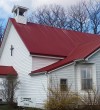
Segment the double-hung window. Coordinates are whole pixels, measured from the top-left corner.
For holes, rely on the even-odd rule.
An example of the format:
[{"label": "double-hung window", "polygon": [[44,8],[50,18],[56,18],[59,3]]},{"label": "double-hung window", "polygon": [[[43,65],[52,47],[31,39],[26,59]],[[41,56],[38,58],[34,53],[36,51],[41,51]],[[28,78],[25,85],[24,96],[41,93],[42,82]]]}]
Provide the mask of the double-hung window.
[{"label": "double-hung window", "polygon": [[81,86],[82,90],[87,90],[92,89],[92,72],[91,68],[87,66],[88,67],[81,68]]}]

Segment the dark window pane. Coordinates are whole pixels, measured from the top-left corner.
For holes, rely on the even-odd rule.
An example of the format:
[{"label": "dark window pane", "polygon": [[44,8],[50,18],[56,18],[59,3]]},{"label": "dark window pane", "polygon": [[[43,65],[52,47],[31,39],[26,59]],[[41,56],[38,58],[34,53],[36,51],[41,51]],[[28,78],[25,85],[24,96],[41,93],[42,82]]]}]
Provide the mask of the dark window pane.
[{"label": "dark window pane", "polygon": [[87,89],[92,89],[92,79],[87,79]]},{"label": "dark window pane", "polygon": [[81,72],[81,76],[82,78],[86,78],[86,69],[82,69]]},{"label": "dark window pane", "polygon": [[66,81],[66,79],[62,79],[60,80],[61,84],[66,84],[67,79]]},{"label": "dark window pane", "polygon": [[60,90],[63,91],[67,91],[68,87],[67,86],[67,79],[61,79],[60,82]]},{"label": "dark window pane", "polygon": [[92,78],[91,69],[89,69],[91,68],[87,69],[87,78]]},{"label": "dark window pane", "polygon": [[84,90],[88,89],[92,89],[92,79],[82,79],[82,89]]}]

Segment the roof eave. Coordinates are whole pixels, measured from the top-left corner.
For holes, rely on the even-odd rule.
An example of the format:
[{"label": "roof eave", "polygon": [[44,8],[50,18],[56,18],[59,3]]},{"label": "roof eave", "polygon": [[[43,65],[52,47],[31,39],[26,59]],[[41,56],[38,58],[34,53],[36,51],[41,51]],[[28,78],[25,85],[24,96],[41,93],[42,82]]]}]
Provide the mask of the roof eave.
[{"label": "roof eave", "polygon": [[50,58],[63,59],[68,56],[55,55],[46,54],[42,54],[30,52],[30,55],[33,56],[43,57],[47,57],[48,58],[49,57]]},{"label": "roof eave", "polygon": [[30,76],[41,75],[48,73],[46,72],[48,71],[45,71],[41,72],[33,72],[29,73]]}]

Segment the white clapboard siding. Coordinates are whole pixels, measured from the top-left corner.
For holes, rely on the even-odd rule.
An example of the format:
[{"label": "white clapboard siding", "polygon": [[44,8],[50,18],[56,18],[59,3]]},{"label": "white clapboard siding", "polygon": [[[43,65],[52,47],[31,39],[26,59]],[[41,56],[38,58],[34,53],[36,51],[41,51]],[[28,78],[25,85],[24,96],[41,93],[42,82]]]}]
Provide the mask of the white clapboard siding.
[{"label": "white clapboard siding", "polygon": [[49,65],[54,63],[58,61],[58,60],[53,58],[49,58],[37,57],[33,57],[32,60],[32,69],[33,71],[41,68]]},{"label": "white clapboard siding", "polygon": [[[82,91],[81,88],[81,68],[84,66],[88,66],[92,68],[92,73],[93,83],[93,87],[97,86],[96,85],[96,73],[95,69],[96,71],[95,66],[94,64],[74,64],[76,65],[72,64],[72,65],[66,66],[63,68],[61,68],[53,72],[49,75],[49,79],[51,83],[52,81],[52,87],[56,87],[56,84],[58,87],[60,83],[60,79],[67,79],[68,81],[68,86],[72,88],[70,89],[75,92],[75,91],[80,93],[84,93],[83,89]],[[51,85],[50,82],[49,85]]]},{"label": "white clapboard siding", "polygon": [[[19,36],[15,29],[13,25],[12,24],[10,31],[8,35],[8,38],[7,38],[5,46],[0,60],[0,65],[2,65],[13,66],[18,73],[20,81],[22,86],[20,86],[20,94],[22,94],[21,92],[21,88],[23,88],[23,91],[27,91],[27,89],[23,87],[26,86],[29,82],[29,75],[27,75],[31,72],[32,68],[32,59],[27,49]],[[14,48],[13,52],[13,56],[11,56],[11,52],[10,50],[12,44]]]},{"label": "white clapboard siding", "polygon": [[[32,80],[31,81],[33,82],[31,84],[33,84],[31,85],[32,88],[30,88],[28,86],[29,92],[31,90],[31,96],[34,96],[35,99],[37,101],[35,102],[36,103],[36,106],[34,106],[39,108],[40,107],[41,108],[43,106],[44,103],[47,100],[47,79],[48,79],[48,76],[44,74],[42,75],[31,76],[32,77]],[[33,88],[33,89],[32,89]]]},{"label": "white clapboard siding", "polygon": [[[44,58],[39,58],[39,59],[35,57],[35,58],[32,57],[26,47],[18,34],[13,25],[12,25],[9,32],[5,45],[4,49],[2,53],[0,61],[0,65],[11,66],[13,66],[17,72],[18,74],[18,76],[20,83],[18,92],[16,94],[16,98],[21,97],[31,97],[35,98],[36,101],[34,102],[36,106],[37,107],[42,106],[42,105],[46,99],[47,97],[46,90],[47,92],[47,76],[45,75],[31,76],[28,74],[32,72],[30,71],[33,71],[33,67],[35,69],[45,66],[49,64],[52,64],[54,62],[59,61],[54,59],[48,58],[50,59]],[[10,50],[12,44],[14,48],[13,52],[13,56],[11,56],[11,52]],[[47,64],[46,62],[47,60]],[[34,63],[34,67],[33,65]],[[36,63],[36,67],[35,65]]]},{"label": "white clapboard siding", "polygon": [[[39,97],[38,89],[42,87],[40,82],[38,82],[42,80],[42,81],[44,85],[44,81],[45,82],[47,81],[45,79],[43,75],[43,78],[39,76],[40,77],[32,77],[28,74],[32,71],[32,58],[29,53],[27,49],[21,39],[13,26],[11,26],[10,33],[9,31],[8,37],[6,41],[6,44],[3,51],[0,61],[0,65],[2,65],[13,66],[18,73],[19,78],[20,82],[20,89],[18,90],[17,97],[19,96],[26,97],[26,96],[33,97]],[[10,48],[12,44],[14,48],[13,55],[14,56],[11,56],[10,49]],[[41,92],[42,96],[43,96],[41,100],[47,96],[45,95],[44,97],[43,94],[45,94],[45,93],[42,89]],[[46,85],[46,82],[45,84],[44,86]],[[39,101],[39,98],[38,99]]]},{"label": "white clapboard siding", "polygon": [[98,90],[100,91],[100,51],[98,51],[98,52],[94,54],[94,55],[89,58],[89,62],[94,63],[96,68],[96,81]]},{"label": "white clapboard siding", "polygon": [[55,86],[60,84],[60,79],[67,79],[68,81],[68,86],[71,87],[71,90],[75,91],[75,77],[74,68],[74,64],[71,65],[67,66],[66,66],[57,70],[52,72],[52,73],[49,74],[49,80],[51,80],[50,83],[52,80],[52,86],[54,86],[55,88]]}]

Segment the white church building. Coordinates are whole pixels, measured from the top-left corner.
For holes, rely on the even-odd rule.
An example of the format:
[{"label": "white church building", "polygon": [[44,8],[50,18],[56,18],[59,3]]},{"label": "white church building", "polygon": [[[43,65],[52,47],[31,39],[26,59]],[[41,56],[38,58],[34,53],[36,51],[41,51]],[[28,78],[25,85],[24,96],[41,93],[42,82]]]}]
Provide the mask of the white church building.
[{"label": "white church building", "polygon": [[[78,32],[69,30],[65,30],[38,24],[31,23],[27,22],[27,20],[25,14],[26,13],[28,9],[24,7],[19,6],[15,6],[13,9],[13,13],[15,14],[15,18],[10,18],[7,25],[2,43],[0,50],[0,76],[1,76],[0,80],[2,80],[2,76],[4,76],[10,74],[18,75],[21,84],[20,85],[19,89],[16,94],[16,98],[18,103],[18,106],[41,107],[42,107],[44,103],[47,98],[48,90],[48,86],[49,88],[51,78],[52,78],[52,82],[56,84],[59,84],[59,89],[64,91],[64,89],[62,89],[62,85],[66,86],[67,87],[71,85],[71,89],[72,91],[84,93],[84,91],[88,89],[92,89],[94,87],[98,89],[100,89],[100,36],[91,34]],[[23,99],[28,99],[32,100],[32,103],[24,103],[20,101]]]}]

